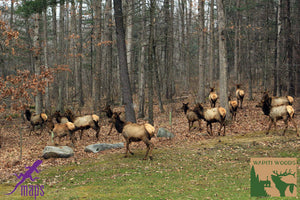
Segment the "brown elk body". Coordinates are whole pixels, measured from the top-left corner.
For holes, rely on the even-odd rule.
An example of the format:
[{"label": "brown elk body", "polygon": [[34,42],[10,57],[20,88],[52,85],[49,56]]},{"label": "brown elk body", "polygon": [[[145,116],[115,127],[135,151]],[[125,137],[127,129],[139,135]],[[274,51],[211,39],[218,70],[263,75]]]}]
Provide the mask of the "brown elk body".
[{"label": "brown elk body", "polygon": [[245,94],[244,90],[240,89],[240,84],[237,84],[236,87],[237,87],[236,91],[236,95],[238,104],[238,108],[239,106],[242,110],[242,108],[243,101]]},{"label": "brown elk body", "polygon": [[57,123],[62,123],[63,124],[69,122],[68,118],[66,117],[68,116],[62,116],[60,112],[61,111],[56,111],[53,116],[53,118],[55,118]]},{"label": "brown elk body", "polygon": [[[107,105],[102,111],[106,113],[106,115],[108,118],[112,118],[113,114],[113,110],[112,112],[110,105]],[[121,112],[119,116],[121,121],[126,122],[126,117],[125,112]],[[113,121],[110,127],[110,131],[109,129],[108,135],[110,135],[114,124],[114,123]]]},{"label": "brown elk body", "polygon": [[91,128],[95,130],[96,132],[96,137],[98,140],[100,130],[99,121],[99,116],[95,115],[96,114],[82,116],[78,117],[75,117],[73,113],[69,110],[67,110],[66,113],[69,120],[71,122],[75,125],[76,128],[75,131],[80,130],[81,130],[80,135],[80,139],[82,139],[83,130]]},{"label": "brown elk body", "polygon": [[[208,109],[204,109],[202,105],[198,103],[194,110],[197,114],[200,119],[204,119],[207,123],[207,132],[212,136],[213,136],[212,127],[212,123],[218,122],[220,125],[220,127],[218,133],[220,135],[222,127],[224,127],[224,131],[223,136],[225,136],[225,127],[226,111],[223,107],[213,108]],[[208,127],[208,126],[210,126],[210,132]]]},{"label": "brown elk body", "polygon": [[48,118],[46,114],[44,113],[42,113],[38,115],[34,115],[30,110],[26,109],[25,111],[25,115],[27,120],[30,121],[32,128],[30,132],[30,136],[31,134],[31,132],[34,131],[34,127],[40,125],[41,125],[42,129],[40,134],[42,133],[44,124],[45,124]]},{"label": "brown elk body", "polygon": [[60,145],[60,140],[61,138],[66,136],[69,135],[71,141],[74,146],[74,134],[73,134],[76,129],[75,125],[71,122],[67,122],[63,124],[55,124],[53,130],[52,129],[53,136],[53,140],[57,138],[59,138],[59,143]]},{"label": "brown elk body", "polygon": [[189,109],[188,104],[190,103],[183,103],[183,104],[182,108],[186,116],[186,117],[188,120],[189,132],[192,126],[193,128],[193,123],[196,121],[198,121],[199,125],[199,129],[201,129],[201,119],[200,119],[195,111]]},{"label": "brown elk body", "polygon": [[299,136],[299,135],[296,123],[295,122],[293,119],[294,115],[294,110],[292,106],[288,105],[272,106],[271,101],[272,103],[272,98],[267,96],[265,96],[261,101],[263,113],[268,116],[269,116],[270,121],[268,129],[266,133],[267,134],[269,134],[269,132],[273,124],[275,125],[275,131],[276,129],[276,122],[279,120],[283,120],[285,124],[285,128],[283,132],[283,135],[285,135],[286,130],[288,127],[288,122],[289,120],[292,122],[296,129],[297,136]]},{"label": "brown elk body", "polygon": [[[270,96],[268,92],[264,92],[261,102],[265,99],[270,98],[271,98],[271,105],[272,107],[276,106],[285,105],[293,105],[294,101],[294,98],[290,96],[274,97]],[[262,103],[257,106],[259,107],[263,106],[262,105]]]},{"label": "brown elk body", "polygon": [[235,100],[231,100],[231,97],[228,97],[229,108],[230,114],[231,112],[232,118],[235,122],[236,121],[236,117],[238,105],[238,102]]},{"label": "brown elk body", "polygon": [[152,161],[152,151],[154,147],[153,143],[149,140],[153,137],[155,132],[155,128],[150,124],[146,123],[147,124],[138,124],[130,122],[124,122],[120,120],[119,113],[115,112],[112,117],[116,128],[118,132],[122,134],[126,142],[126,150],[125,157],[128,157],[128,152],[133,155],[133,153],[130,149],[129,146],[131,142],[137,142],[142,141],[146,144],[147,148],[146,154],[145,155],[144,160],[146,160],[149,153],[149,157]]},{"label": "brown elk body", "polygon": [[210,104],[212,108],[214,108],[216,104],[217,99],[218,101],[218,96],[215,91],[215,88],[210,88],[209,99]]}]

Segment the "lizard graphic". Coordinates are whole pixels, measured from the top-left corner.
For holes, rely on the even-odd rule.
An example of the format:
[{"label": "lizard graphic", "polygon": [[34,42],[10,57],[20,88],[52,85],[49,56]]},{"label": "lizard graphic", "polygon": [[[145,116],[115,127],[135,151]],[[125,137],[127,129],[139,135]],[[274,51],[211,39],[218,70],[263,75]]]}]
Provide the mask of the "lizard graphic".
[{"label": "lizard graphic", "polygon": [[27,167],[25,168],[29,170],[24,173],[25,174],[20,173],[20,175],[14,174],[19,180],[22,176],[22,178],[16,185],[13,191],[5,195],[9,195],[13,193],[25,180],[29,178],[32,181],[34,181],[39,178],[38,177],[32,178],[32,174],[35,170],[38,174],[40,172],[37,169],[37,168],[42,162],[42,160],[38,160],[34,162],[32,166]]}]

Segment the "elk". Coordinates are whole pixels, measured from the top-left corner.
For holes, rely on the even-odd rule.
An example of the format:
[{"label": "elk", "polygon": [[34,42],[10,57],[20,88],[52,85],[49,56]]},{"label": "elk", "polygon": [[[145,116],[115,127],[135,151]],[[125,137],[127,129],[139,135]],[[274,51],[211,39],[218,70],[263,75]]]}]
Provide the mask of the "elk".
[{"label": "elk", "polygon": [[231,114],[234,121],[236,121],[236,117],[238,105],[238,102],[235,100],[231,100],[231,96],[228,96],[229,110]]},{"label": "elk", "polygon": [[59,138],[59,143],[60,145],[60,140],[61,138],[66,136],[69,135],[71,142],[72,140],[72,145],[74,145],[74,134],[73,134],[76,129],[75,125],[71,122],[65,122],[67,123],[59,124],[55,124],[54,127],[51,132],[53,133],[53,141],[55,138]]},{"label": "elk", "polygon": [[[276,97],[271,97],[267,91],[266,90],[263,94],[262,100],[264,99],[271,98],[271,106],[275,106],[286,105],[291,105],[292,107],[294,100],[294,98],[290,96]],[[262,106],[262,104],[257,106],[258,107]]]},{"label": "elk", "polygon": [[124,138],[126,142],[126,150],[125,157],[128,157],[128,151],[131,155],[135,154],[129,149],[130,142],[137,142],[142,141],[146,144],[147,148],[147,150],[144,158],[142,159],[146,160],[149,153],[149,157],[151,161],[153,159],[152,155],[152,151],[154,147],[153,143],[149,140],[153,137],[155,133],[155,129],[152,125],[147,123],[143,124],[138,124],[130,122],[123,122],[120,118],[120,113],[114,112],[112,118],[115,125],[116,130],[123,135]]},{"label": "elk", "polygon": [[63,124],[69,122],[68,118],[65,116],[61,116],[60,111],[56,111],[53,115],[53,118],[55,118],[57,123],[62,123]]},{"label": "elk", "polygon": [[48,118],[46,114],[44,113],[39,114],[37,115],[33,114],[30,110],[26,109],[25,111],[25,115],[27,120],[30,121],[32,128],[29,135],[31,135],[31,132],[34,131],[34,127],[40,125],[41,125],[42,129],[40,134],[42,133],[43,129],[43,127]]},{"label": "elk", "polygon": [[193,128],[193,123],[196,121],[198,121],[199,125],[199,129],[201,129],[201,119],[200,119],[195,111],[189,109],[188,104],[190,103],[183,103],[183,104],[182,108],[186,116],[186,117],[188,120],[189,132],[192,126]]},{"label": "elk", "polygon": [[209,101],[212,108],[214,108],[216,104],[217,99],[218,101],[218,96],[215,91],[215,89],[216,88],[212,87],[210,89],[209,97]]},{"label": "elk", "polygon": [[285,192],[287,188],[288,186],[290,191],[292,194],[294,190],[294,187],[296,187],[296,185],[292,183],[287,183],[281,180],[283,176],[284,177],[291,175],[294,177],[295,177],[296,172],[292,174],[290,169],[288,173],[287,170],[283,173],[278,174],[278,172],[277,171],[273,171],[273,175],[271,175],[271,178],[274,183],[275,183],[275,187],[277,188],[280,193],[280,196],[283,197],[285,196]]},{"label": "elk", "polygon": [[242,108],[243,101],[245,94],[244,90],[240,89],[241,85],[242,84],[237,84],[236,86],[237,90],[236,88],[236,95],[238,104],[238,108],[239,106],[242,110]]},{"label": "elk", "polygon": [[[108,105],[101,111],[104,112],[105,112],[107,117],[110,118],[112,118],[113,114],[113,110],[112,112],[110,105]],[[120,116],[120,120],[124,122],[126,122],[126,117],[125,112],[121,112],[119,118]],[[114,122],[112,122],[108,135],[110,135],[114,124]]]},{"label": "elk", "polygon": [[96,131],[96,137],[98,141],[98,139],[100,130],[99,121],[99,116],[95,115],[96,114],[82,116],[76,117],[74,115],[71,110],[67,110],[66,113],[66,117],[67,115],[68,120],[74,124],[76,128],[75,131],[80,130],[81,130],[80,135],[80,139],[82,139],[83,130],[87,129],[92,128]]},{"label": "elk", "polygon": [[[212,127],[212,123],[218,122],[220,125],[220,127],[218,132],[219,136],[222,128],[223,127],[224,127],[224,131],[223,136],[225,136],[225,124],[226,112],[225,108],[221,107],[215,108],[206,109],[199,103],[198,103],[195,108],[194,110],[196,113],[199,119],[204,119],[207,123],[207,131],[209,135],[213,136]],[[208,126],[210,126],[210,130],[209,132]]]},{"label": "elk", "polygon": [[292,106],[288,105],[272,106],[272,98],[268,96],[264,96],[261,102],[258,106],[261,106],[264,114],[265,115],[269,116],[270,121],[268,129],[266,133],[267,136],[273,124],[275,125],[275,131],[276,129],[276,121],[281,120],[283,120],[285,124],[285,128],[282,135],[285,135],[285,132],[288,127],[288,120],[290,120],[292,122],[296,129],[297,136],[299,136],[299,135],[296,123],[295,122],[293,119],[294,115],[294,110]]}]

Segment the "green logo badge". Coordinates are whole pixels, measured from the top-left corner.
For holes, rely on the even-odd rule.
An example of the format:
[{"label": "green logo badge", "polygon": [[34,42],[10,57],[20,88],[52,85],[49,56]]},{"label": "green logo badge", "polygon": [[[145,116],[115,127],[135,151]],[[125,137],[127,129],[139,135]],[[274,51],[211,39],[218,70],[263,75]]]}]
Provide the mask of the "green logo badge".
[{"label": "green logo badge", "polygon": [[287,196],[296,197],[297,195],[296,187],[297,187],[296,183],[297,179],[297,162],[296,158],[251,158],[250,164],[251,168],[250,176],[251,178],[251,182],[250,189],[252,197],[269,197],[269,196],[273,197],[278,196],[283,197]]}]

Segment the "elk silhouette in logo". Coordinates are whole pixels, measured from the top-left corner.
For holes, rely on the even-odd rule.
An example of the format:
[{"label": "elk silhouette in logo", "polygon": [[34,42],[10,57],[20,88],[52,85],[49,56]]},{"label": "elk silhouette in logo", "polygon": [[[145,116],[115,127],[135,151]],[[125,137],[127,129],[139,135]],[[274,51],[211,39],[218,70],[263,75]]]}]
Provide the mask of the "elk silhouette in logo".
[{"label": "elk silhouette in logo", "polygon": [[287,170],[283,173],[278,174],[278,172],[277,171],[273,171],[274,175],[271,175],[272,180],[275,184],[275,186],[278,190],[280,192],[280,196],[283,197],[285,197],[285,192],[287,188],[288,186],[290,191],[292,194],[294,190],[294,187],[296,187],[296,185],[292,183],[287,183],[281,180],[283,176],[284,177],[291,175],[294,177],[295,177],[296,171],[295,173],[291,173],[291,170],[287,171]]}]

